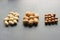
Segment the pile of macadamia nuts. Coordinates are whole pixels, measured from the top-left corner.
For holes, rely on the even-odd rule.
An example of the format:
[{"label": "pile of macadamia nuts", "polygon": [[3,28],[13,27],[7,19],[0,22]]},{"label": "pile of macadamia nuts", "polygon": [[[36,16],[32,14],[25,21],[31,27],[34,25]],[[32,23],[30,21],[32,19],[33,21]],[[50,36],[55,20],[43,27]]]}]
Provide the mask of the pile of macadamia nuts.
[{"label": "pile of macadamia nuts", "polygon": [[45,14],[45,25],[57,24],[58,20],[58,18],[56,18],[56,14]]},{"label": "pile of macadamia nuts", "polygon": [[23,24],[26,25],[30,26],[35,25],[37,25],[39,21],[39,15],[37,15],[37,14],[33,12],[27,11],[25,16],[23,18]]},{"label": "pile of macadamia nuts", "polygon": [[19,14],[16,12],[10,12],[7,17],[4,18],[4,22],[6,26],[10,25],[14,25],[17,24],[18,20],[19,22]]}]

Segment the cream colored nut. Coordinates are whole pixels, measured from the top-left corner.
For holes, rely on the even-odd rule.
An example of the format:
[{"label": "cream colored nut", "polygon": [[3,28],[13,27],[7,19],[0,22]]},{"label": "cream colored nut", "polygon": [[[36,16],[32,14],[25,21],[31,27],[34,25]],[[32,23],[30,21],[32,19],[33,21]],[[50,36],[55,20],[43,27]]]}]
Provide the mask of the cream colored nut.
[{"label": "cream colored nut", "polygon": [[28,19],[30,18],[26,16],[25,15],[23,19]]},{"label": "cream colored nut", "polygon": [[18,17],[14,17],[14,20],[19,20],[19,18]]},{"label": "cream colored nut", "polygon": [[13,22],[17,24],[17,20],[13,20]]},{"label": "cream colored nut", "polygon": [[34,18],[34,23],[38,23],[38,19],[36,18]]},{"label": "cream colored nut", "polygon": [[11,15],[13,14],[9,14],[7,17],[11,18],[15,16]]},{"label": "cream colored nut", "polygon": [[9,21],[13,21],[15,19],[13,18],[9,18]]},{"label": "cream colored nut", "polygon": [[16,11],[14,14],[13,12],[13,15],[19,17],[19,15]]},{"label": "cream colored nut", "polygon": [[12,21],[8,21],[10,22],[8,23],[13,25],[15,23]]},{"label": "cream colored nut", "polygon": [[3,19],[5,20],[3,21],[8,21],[10,19],[7,17]]},{"label": "cream colored nut", "polygon": [[15,17],[19,17],[19,14],[16,14]]},{"label": "cream colored nut", "polygon": [[27,11],[26,13],[26,17],[27,15],[29,18],[30,14],[30,11]]},{"label": "cream colored nut", "polygon": [[9,25],[8,21],[4,21],[5,25]]},{"label": "cream colored nut", "polygon": [[33,19],[30,19],[29,21],[29,25],[33,24]]},{"label": "cream colored nut", "polygon": [[11,14],[13,14],[15,17],[16,13],[15,12]]},{"label": "cream colored nut", "polygon": [[39,17],[36,13],[35,15],[36,16],[34,17],[39,19]]},{"label": "cream colored nut", "polygon": [[16,12],[15,12],[18,17],[20,15]]},{"label": "cream colored nut", "polygon": [[30,16],[29,19],[34,19],[34,16]]},{"label": "cream colored nut", "polygon": [[15,12],[10,12],[10,14],[13,14]]}]

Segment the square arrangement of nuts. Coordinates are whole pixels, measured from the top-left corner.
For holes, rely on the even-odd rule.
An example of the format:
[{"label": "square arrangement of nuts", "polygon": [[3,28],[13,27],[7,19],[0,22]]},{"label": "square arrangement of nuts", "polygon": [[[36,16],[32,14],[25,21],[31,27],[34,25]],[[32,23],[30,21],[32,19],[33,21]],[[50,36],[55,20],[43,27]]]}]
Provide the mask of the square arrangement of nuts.
[{"label": "square arrangement of nuts", "polygon": [[56,14],[45,14],[45,25],[51,25],[59,23],[58,22],[58,18],[56,18]]},{"label": "square arrangement of nuts", "polygon": [[14,26],[12,25],[16,25],[19,20],[19,14],[16,12],[10,12],[7,17],[4,18],[4,22],[6,26],[10,25]]},{"label": "square arrangement of nuts", "polygon": [[33,25],[37,26],[39,19],[39,17],[36,13],[28,11],[27,10],[26,14],[23,19],[23,24],[26,26],[33,26]]}]

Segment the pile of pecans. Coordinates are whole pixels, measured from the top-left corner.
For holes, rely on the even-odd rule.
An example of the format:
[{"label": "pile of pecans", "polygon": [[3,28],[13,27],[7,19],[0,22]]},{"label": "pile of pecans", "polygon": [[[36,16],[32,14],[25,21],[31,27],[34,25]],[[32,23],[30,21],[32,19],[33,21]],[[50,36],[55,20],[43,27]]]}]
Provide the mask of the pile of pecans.
[{"label": "pile of pecans", "polygon": [[56,18],[56,14],[45,14],[45,25],[57,24],[58,20],[58,18]]},{"label": "pile of pecans", "polygon": [[32,26],[33,25],[37,25],[39,20],[39,16],[33,12],[27,11],[26,14],[23,19],[23,24],[25,25]]},{"label": "pile of pecans", "polygon": [[11,25],[17,24],[17,23],[19,20],[19,14],[16,12],[10,12],[7,17],[4,18],[4,22],[6,26]]}]

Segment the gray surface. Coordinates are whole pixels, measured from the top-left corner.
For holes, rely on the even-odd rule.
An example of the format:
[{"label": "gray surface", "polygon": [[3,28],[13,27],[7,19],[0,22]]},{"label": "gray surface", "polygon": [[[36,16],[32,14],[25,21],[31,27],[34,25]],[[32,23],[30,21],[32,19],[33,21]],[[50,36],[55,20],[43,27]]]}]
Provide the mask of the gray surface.
[{"label": "gray surface", "polygon": [[[57,14],[57,16],[59,19],[60,21],[60,0],[14,0],[12,1],[8,0],[10,1],[6,0],[0,0],[0,40],[60,40],[60,24],[59,26],[60,22],[59,20],[58,25],[46,26],[44,24],[44,14],[46,13],[53,12]],[[34,12],[35,12],[40,15],[40,18],[39,23],[37,27],[29,28],[25,28],[22,23],[22,19],[25,14],[25,12],[28,10]],[[3,22],[4,17],[6,17],[10,11],[15,11],[19,13],[20,15],[20,19],[17,26],[13,27],[5,27],[5,26]]]}]

